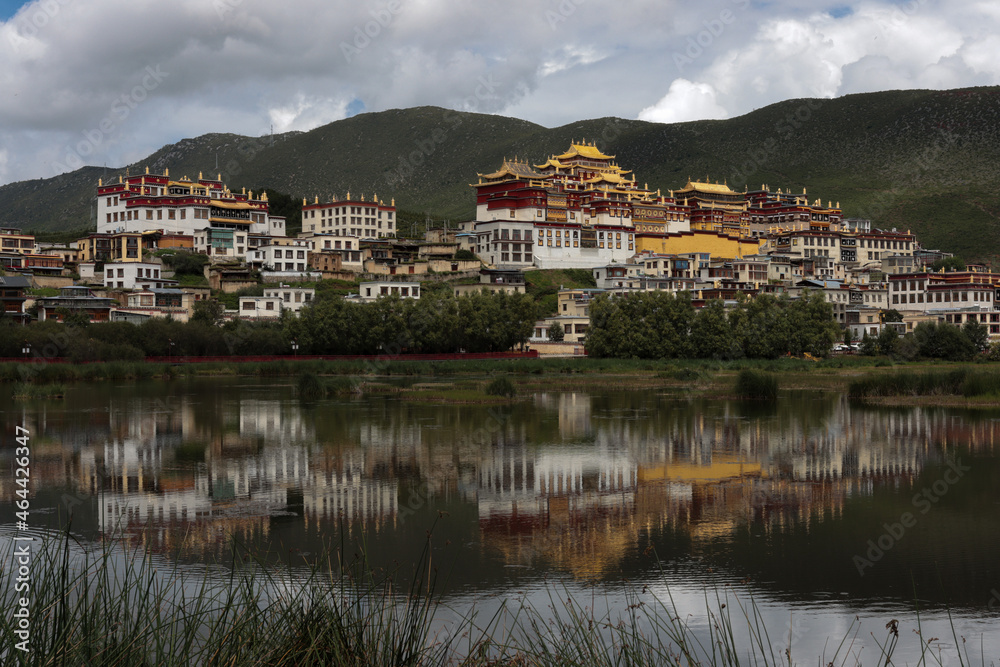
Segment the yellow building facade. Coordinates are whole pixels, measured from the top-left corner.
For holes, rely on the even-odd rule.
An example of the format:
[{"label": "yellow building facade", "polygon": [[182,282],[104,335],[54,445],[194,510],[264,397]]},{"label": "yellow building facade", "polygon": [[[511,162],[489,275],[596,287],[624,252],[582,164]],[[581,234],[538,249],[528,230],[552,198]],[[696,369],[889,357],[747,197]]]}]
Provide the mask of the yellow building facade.
[{"label": "yellow building facade", "polygon": [[760,241],[752,238],[738,238],[712,231],[692,230],[693,231],[668,234],[648,233],[636,233],[636,253],[668,254],[709,253],[712,258],[733,259],[759,253]]}]

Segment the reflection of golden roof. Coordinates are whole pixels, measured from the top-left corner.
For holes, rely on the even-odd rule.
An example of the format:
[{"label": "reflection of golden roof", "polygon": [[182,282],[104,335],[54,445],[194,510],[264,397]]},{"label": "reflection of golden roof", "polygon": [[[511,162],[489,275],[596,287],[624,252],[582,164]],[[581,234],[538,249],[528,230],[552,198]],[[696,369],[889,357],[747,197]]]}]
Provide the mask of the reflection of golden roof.
[{"label": "reflection of golden roof", "polygon": [[699,521],[691,524],[691,538],[697,540],[708,540],[718,538],[726,538],[730,536],[735,532],[736,524],[734,520],[728,518],[726,519],[718,519],[703,521]]},{"label": "reflection of golden roof", "polygon": [[[570,510],[565,514],[552,511],[549,517],[552,522],[546,527],[536,527],[528,534],[504,534],[497,532],[482,533],[483,544],[500,551],[506,564],[530,566],[540,559],[548,561],[556,568],[569,572],[577,579],[592,579],[600,577],[617,566],[638,541],[638,529],[630,507],[620,507],[601,513],[595,511],[583,521],[578,510]],[[564,499],[552,499],[557,502]]]},{"label": "reflection of golden roof", "polygon": [[600,160],[609,160],[614,158],[614,156],[610,156],[602,153],[596,146],[572,143],[569,151],[561,155],[553,157],[556,160],[565,160],[577,157]]},{"label": "reflection of golden roof", "polygon": [[756,461],[724,460],[714,460],[710,465],[702,465],[682,463],[672,463],[659,466],[639,466],[638,477],[640,481],[649,481],[666,480],[700,482],[715,481],[747,475],[757,476],[761,474],[761,464]]},{"label": "reflection of golden roof", "polygon": [[530,165],[525,162],[505,160],[502,166],[498,171],[488,174],[478,174],[483,178],[493,179],[508,176],[512,176],[524,178],[544,179],[546,176],[534,170]]},{"label": "reflection of golden roof", "polygon": [[675,191],[677,193],[682,193],[699,192],[715,194],[726,194],[737,195],[738,193],[730,189],[727,184],[709,183],[689,180],[685,186],[679,190]]}]

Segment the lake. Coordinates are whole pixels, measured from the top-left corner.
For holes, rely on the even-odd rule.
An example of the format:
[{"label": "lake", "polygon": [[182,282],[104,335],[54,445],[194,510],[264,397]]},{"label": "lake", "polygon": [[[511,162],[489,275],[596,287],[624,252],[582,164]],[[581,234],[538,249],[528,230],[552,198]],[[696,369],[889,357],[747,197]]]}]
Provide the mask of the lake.
[{"label": "lake", "polygon": [[353,396],[304,404],[295,397],[294,380],[225,377],[70,386],[64,400],[4,402],[0,515],[8,545],[14,532],[14,429],[21,425],[31,433],[31,529],[41,536],[64,529],[72,512],[72,532],[82,544],[112,539],[153,553],[161,564],[195,570],[207,563],[224,567],[249,552],[291,572],[306,572],[333,552],[348,558],[363,551],[376,569],[395,572],[404,583],[427,544],[447,613],[488,616],[502,606],[527,602],[540,610],[569,595],[599,613],[622,614],[628,605],[672,598],[677,610],[697,631],[707,631],[706,597],[757,610],[779,646],[792,648],[796,663],[814,663],[851,633],[851,653],[865,663],[876,662],[889,620],[898,619],[901,638],[894,660],[902,662],[919,655],[917,631],[954,661],[955,630],[976,657],[983,642],[987,662],[1000,658],[1000,409],[858,406],[836,392],[784,391],[774,406],[708,397],[680,388],[541,390],[504,405],[461,405],[403,400],[397,395]]}]

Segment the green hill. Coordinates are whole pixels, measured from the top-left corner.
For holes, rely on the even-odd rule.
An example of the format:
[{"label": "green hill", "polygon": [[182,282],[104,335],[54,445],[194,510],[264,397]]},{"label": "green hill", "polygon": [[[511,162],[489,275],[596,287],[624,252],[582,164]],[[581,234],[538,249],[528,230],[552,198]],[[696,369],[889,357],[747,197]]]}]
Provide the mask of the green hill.
[{"label": "green hill", "polygon": [[[231,187],[270,188],[300,197],[377,193],[383,199],[394,198],[399,208],[457,220],[474,215],[473,183],[478,172],[494,171],[505,156],[540,162],[568,147],[570,140],[593,140],[642,182],[665,191],[681,187],[689,176],[724,181],[735,187],[769,185],[840,203],[848,217],[870,217],[877,226],[912,229],[926,246],[952,251],[969,260],[993,260],[1000,252],[1000,87],[945,91],[898,91],[853,95],[831,100],[788,100],[730,120],[664,124],[608,118],[581,121],[550,129],[521,120],[428,107],[363,114],[306,132],[253,138],[229,134],[210,134],[169,145],[129,168],[192,176],[219,171]],[[1,224],[41,231],[83,227],[89,223],[92,197],[98,176],[113,177],[125,171],[88,167],[56,178],[15,183],[0,188]]]}]

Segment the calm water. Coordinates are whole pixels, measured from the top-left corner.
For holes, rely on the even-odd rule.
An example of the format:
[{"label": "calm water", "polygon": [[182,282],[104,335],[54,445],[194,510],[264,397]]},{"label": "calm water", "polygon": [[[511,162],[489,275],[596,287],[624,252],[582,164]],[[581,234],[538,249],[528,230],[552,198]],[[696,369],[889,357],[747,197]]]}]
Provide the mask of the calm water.
[{"label": "calm water", "polygon": [[897,657],[914,656],[918,607],[924,636],[947,650],[953,643],[947,612],[978,655],[983,640],[988,663],[1000,656],[1000,411],[929,408],[870,409],[853,406],[836,393],[788,393],[772,408],[688,396],[685,391],[543,391],[511,406],[492,407],[405,402],[393,397],[350,398],[300,405],[289,381],[226,378],[72,387],[64,401],[3,402],[0,486],[0,522],[9,536],[14,519],[13,451],[15,426],[25,426],[32,436],[32,526],[41,530],[64,527],[72,509],[72,529],[83,542],[107,536],[133,543],[185,567],[231,562],[234,550],[248,549],[303,571],[332,548],[351,556],[362,542],[375,565],[408,573],[430,539],[439,584],[456,613],[489,613],[503,603],[523,599],[545,608],[551,594],[570,594],[612,614],[625,607],[628,590],[645,600],[670,595],[695,628],[705,625],[705,592],[754,600],[777,637],[790,638],[798,662],[810,663],[841,640],[857,616],[862,622],[854,651],[867,664],[878,658],[872,635],[883,640],[887,621],[897,618],[903,631]]}]

